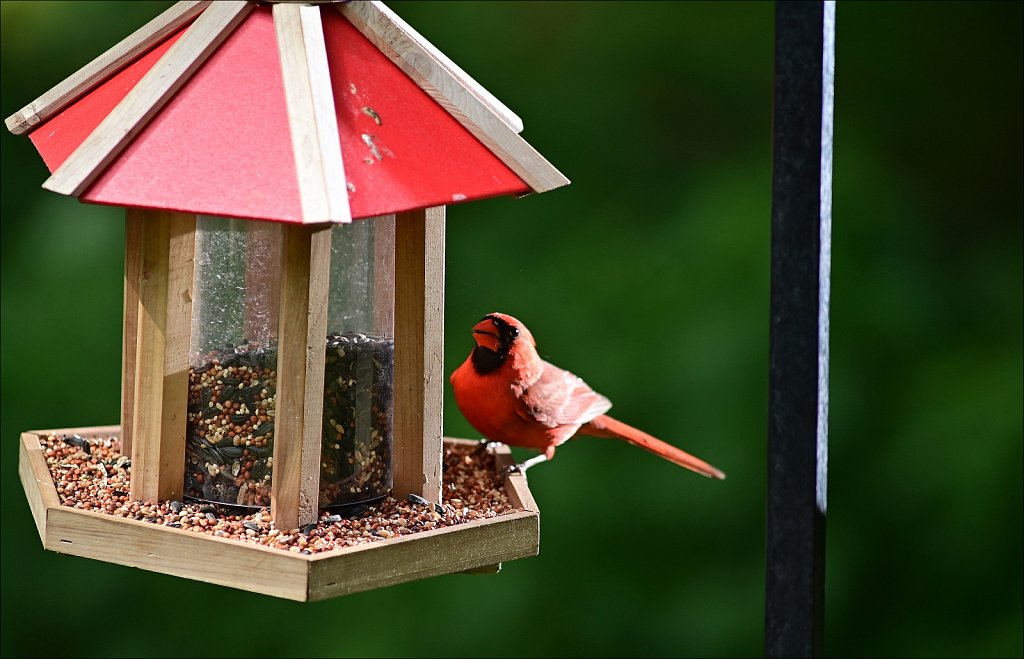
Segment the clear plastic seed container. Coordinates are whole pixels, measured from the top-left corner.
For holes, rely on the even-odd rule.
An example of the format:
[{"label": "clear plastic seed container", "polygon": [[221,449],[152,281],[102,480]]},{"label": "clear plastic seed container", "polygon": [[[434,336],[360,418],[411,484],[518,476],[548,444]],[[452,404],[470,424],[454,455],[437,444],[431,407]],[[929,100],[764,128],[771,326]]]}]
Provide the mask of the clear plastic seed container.
[{"label": "clear plastic seed container", "polygon": [[[186,498],[231,506],[269,507],[271,503],[279,314],[283,232],[280,224],[201,216],[197,226],[186,445],[185,494]],[[394,220],[391,216],[361,220],[333,227],[325,359],[319,507],[341,508],[382,498],[391,491],[394,355]]]},{"label": "clear plastic seed container", "polygon": [[200,216],[197,228],[186,442],[185,497],[234,506],[269,507],[271,502],[271,481],[276,389],[279,283],[282,249],[282,228],[274,223]]},{"label": "clear plastic seed container", "polygon": [[387,495],[392,487],[392,448],[394,347],[394,217],[363,219],[333,227],[324,389],[323,432],[321,450],[320,507],[333,508],[372,501]]}]

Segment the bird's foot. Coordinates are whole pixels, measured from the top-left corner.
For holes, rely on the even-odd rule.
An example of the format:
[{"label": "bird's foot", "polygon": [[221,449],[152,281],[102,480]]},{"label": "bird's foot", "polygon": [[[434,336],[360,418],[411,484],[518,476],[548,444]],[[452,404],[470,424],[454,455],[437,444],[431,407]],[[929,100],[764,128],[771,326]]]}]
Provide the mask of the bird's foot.
[{"label": "bird's foot", "polygon": [[512,464],[506,465],[500,469],[500,474],[504,476],[509,475],[515,473],[526,473],[522,462],[517,464]]},{"label": "bird's foot", "polygon": [[526,480],[527,476],[527,470],[531,467],[549,459],[546,454],[539,454],[520,463],[506,466],[500,471],[500,475],[503,479],[507,476],[514,473],[521,473]]},{"label": "bird's foot", "polygon": [[479,441],[475,451],[478,454],[484,454],[493,453],[494,449],[501,445],[501,442],[497,442],[482,438]]},{"label": "bird's foot", "polygon": [[526,471],[529,466],[524,463],[520,463],[518,464],[512,464],[502,467],[498,472],[499,480],[504,481],[509,476],[513,474],[521,474],[525,480],[527,477]]}]

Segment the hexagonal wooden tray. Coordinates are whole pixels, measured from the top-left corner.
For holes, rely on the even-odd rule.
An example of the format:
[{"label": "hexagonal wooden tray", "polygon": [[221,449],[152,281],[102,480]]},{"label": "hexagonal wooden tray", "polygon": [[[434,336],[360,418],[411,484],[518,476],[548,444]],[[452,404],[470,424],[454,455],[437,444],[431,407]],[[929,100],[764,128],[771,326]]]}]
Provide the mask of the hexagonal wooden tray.
[{"label": "hexagonal wooden tray", "polygon": [[[49,434],[120,435],[119,425],[24,432],[21,437],[19,473],[44,549],[120,564],[298,601],[315,601],[433,576],[461,572],[496,572],[501,562],[539,554],[539,511],[521,473],[506,476],[505,487],[510,503],[521,511],[491,518],[335,550],[306,555],[61,505],[38,438]],[[506,446],[496,448],[496,468],[512,464],[511,453]],[[445,442],[475,444],[471,441],[446,438]]]}]

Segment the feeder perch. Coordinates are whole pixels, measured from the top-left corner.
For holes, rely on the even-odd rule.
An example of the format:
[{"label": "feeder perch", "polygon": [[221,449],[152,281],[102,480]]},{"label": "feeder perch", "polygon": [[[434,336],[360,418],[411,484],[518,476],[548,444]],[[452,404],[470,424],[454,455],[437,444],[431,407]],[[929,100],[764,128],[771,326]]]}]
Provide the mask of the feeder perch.
[{"label": "feeder perch", "polygon": [[[542,192],[568,184],[568,180],[520,137],[521,120],[380,2],[179,2],[6,121],[11,132],[28,134],[52,174],[42,187],[89,202],[126,208],[121,426],[24,433],[19,470],[44,546],[49,549],[299,600],[319,599],[438,574],[477,570],[539,551],[539,513],[521,475],[506,477],[505,490],[518,513],[307,556],[60,505],[38,438],[53,432],[117,435],[131,462],[131,498],[152,501],[185,500],[269,510],[277,529],[294,529],[317,521],[319,512],[413,494],[440,503],[442,486],[443,314],[445,205],[484,198]],[[506,447],[497,452],[498,466],[512,463]]]}]

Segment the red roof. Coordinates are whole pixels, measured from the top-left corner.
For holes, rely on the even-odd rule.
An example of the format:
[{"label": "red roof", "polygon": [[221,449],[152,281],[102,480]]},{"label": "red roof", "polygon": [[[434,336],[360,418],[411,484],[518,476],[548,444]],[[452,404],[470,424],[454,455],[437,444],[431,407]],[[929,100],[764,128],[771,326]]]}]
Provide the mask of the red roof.
[{"label": "red roof", "polygon": [[[314,217],[304,208],[290,121],[275,14],[269,6],[254,6],[170,98],[142,123],[140,131],[107,162],[81,190],[79,199],[96,203],[288,222],[345,221],[348,216]],[[520,141],[511,147],[535,154],[502,116],[479,115],[468,123],[460,107],[453,113],[441,106],[436,88],[433,97],[399,67],[401,54],[386,55],[363,34],[371,29],[357,19],[362,31],[350,22],[353,9],[383,10],[374,17],[395,18],[383,5],[366,3],[367,7],[348,7],[345,13],[330,5],[306,9],[319,13],[329,74],[326,99],[333,99],[332,121],[337,124],[337,134],[320,129],[323,150],[339,150],[344,174],[331,177],[325,165],[326,186],[333,194],[346,189],[351,217],[358,218],[534,190],[503,159],[531,178],[530,168],[549,169],[540,173],[555,182],[544,189],[569,182],[538,155],[524,164],[501,148],[491,149],[469,131],[481,132],[479,125]],[[52,173],[57,171],[94,132],[103,132],[102,122],[139,84],[145,77],[199,19],[192,17],[160,39],[154,39],[122,68],[31,129],[30,137]]]}]

